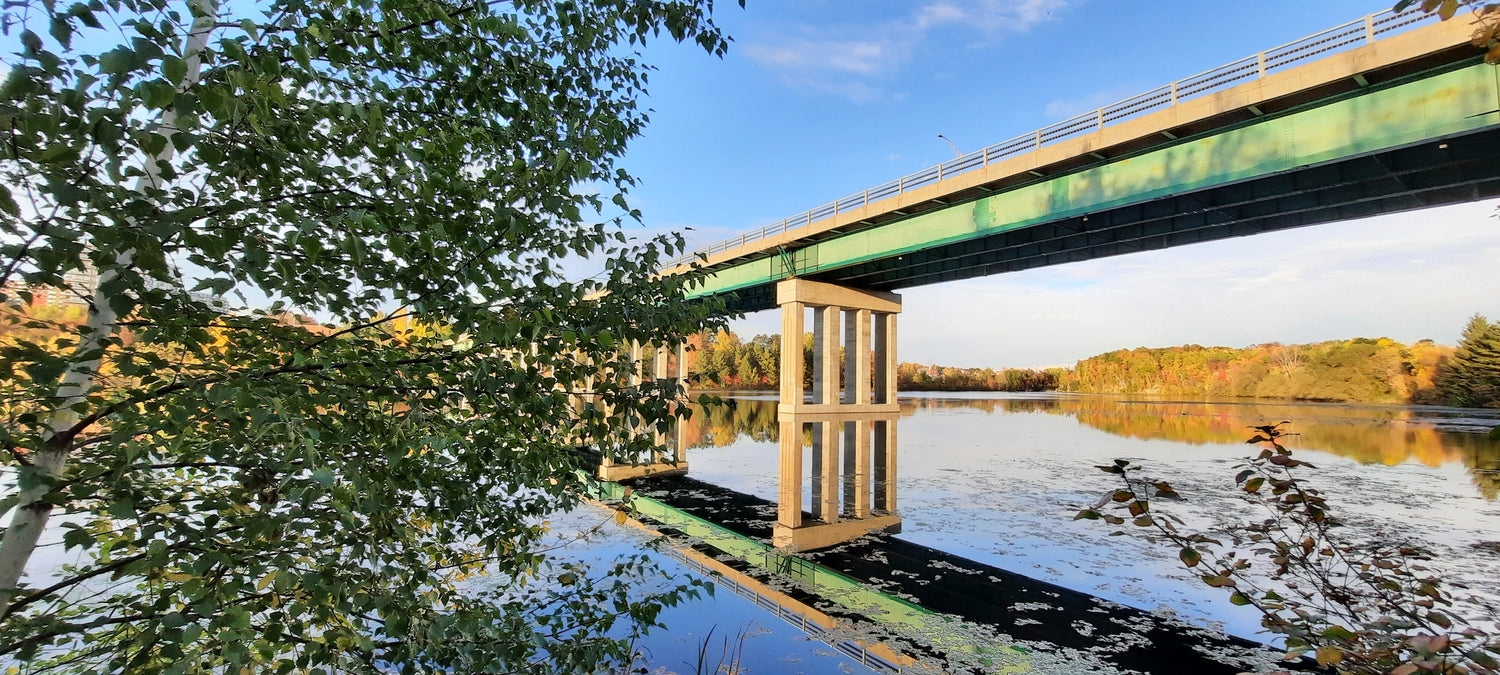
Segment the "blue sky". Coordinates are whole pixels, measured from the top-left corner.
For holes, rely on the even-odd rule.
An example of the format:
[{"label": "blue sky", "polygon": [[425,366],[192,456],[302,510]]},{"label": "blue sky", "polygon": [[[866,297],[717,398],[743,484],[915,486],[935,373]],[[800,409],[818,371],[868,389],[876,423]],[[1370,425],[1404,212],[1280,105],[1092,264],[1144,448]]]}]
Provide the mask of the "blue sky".
[{"label": "blue sky", "polygon": [[[964,153],[1388,7],[1388,2],[1258,0],[1253,2],[1126,2],[1122,0],[750,0],[746,11],[722,0],[718,19],[736,41],[723,61],[684,46],[656,45],[646,56],[661,69],[652,75],[652,124],[631,149],[624,165],[644,181],[633,197],[652,229],[692,228],[690,240],[706,244],[950,158],[954,152],[937,134],[949,136]],[[1239,346],[1271,341],[1296,342],[1366,336],[1455,343],[1465,318],[1476,311],[1500,318],[1500,229],[1494,202],[1403,214],[907,290],[900,344],[901,360],[967,366],[1059,365],[1114,348],[1194,343]],[[779,330],[773,313],[761,313],[734,324],[746,336]]]}]

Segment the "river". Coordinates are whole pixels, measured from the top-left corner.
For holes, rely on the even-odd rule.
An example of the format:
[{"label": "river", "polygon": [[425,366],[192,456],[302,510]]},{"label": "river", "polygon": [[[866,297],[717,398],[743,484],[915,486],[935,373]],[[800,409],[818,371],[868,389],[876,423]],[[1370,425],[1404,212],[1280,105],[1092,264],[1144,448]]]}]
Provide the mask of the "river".
[{"label": "river", "polygon": [[[1306,474],[1307,483],[1322,490],[1351,538],[1396,538],[1421,543],[1437,553],[1436,567],[1458,593],[1478,596],[1469,612],[1500,617],[1500,500],[1500,444],[1485,433],[1500,422],[1500,410],[1290,402],[1161,400],[1099,395],[977,393],[903,393],[899,426],[899,513],[904,518],[903,539],[1146,610],[1265,641],[1254,610],[1232,605],[1222,591],[1206,587],[1180,567],[1175,551],[1136,536],[1109,536],[1116,529],[1095,521],[1073,521],[1071,516],[1117,485],[1114,477],[1093,468],[1117,458],[1134,460],[1173,484],[1185,502],[1167,506],[1200,528],[1249,518],[1256,514],[1234,491],[1235,464],[1258,450],[1245,444],[1251,425],[1288,420],[1288,448],[1317,467]],[[778,475],[774,395],[730,395],[734,407],[698,413],[688,428],[692,477],[774,501]]]}]

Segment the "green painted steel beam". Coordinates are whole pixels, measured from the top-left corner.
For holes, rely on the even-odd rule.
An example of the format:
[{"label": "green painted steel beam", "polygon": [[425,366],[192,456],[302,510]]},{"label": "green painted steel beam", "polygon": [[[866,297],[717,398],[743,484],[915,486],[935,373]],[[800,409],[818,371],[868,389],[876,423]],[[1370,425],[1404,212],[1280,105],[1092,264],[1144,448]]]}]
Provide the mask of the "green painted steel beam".
[{"label": "green painted steel beam", "polygon": [[597,497],[625,503],[635,513],[677,530],[690,537],[778,577],[795,580],[815,595],[838,604],[877,623],[894,627],[911,636],[920,637],[942,652],[973,654],[996,673],[1026,672],[1029,661],[1025,652],[1009,645],[976,645],[971,637],[961,636],[945,628],[953,619],[910,602],[875,590],[834,570],[779,550],[763,542],[755,540],[656,500],[634,493],[627,494],[623,486],[615,483],[601,482],[596,484]]},{"label": "green painted steel beam", "polygon": [[[800,276],[821,273],[1108,210],[1290,172],[1493,128],[1500,128],[1500,69],[1493,65],[1475,64],[1298,110],[1079,171],[1003,191],[979,199],[814,243],[789,253],[735,264],[711,272],[692,295],[698,297],[751,290],[767,297],[764,287],[788,276],[789,268]],[[836,275],[820,274],[819,278],[836,281]]]}]

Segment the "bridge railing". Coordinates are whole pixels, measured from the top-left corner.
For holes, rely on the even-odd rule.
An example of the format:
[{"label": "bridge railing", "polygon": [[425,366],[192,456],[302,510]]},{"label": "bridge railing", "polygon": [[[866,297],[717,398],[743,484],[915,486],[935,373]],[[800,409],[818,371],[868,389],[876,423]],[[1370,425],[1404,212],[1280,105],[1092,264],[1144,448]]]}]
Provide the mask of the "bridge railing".
[{"label": "bridge railing", "polygon": [[1364,17],[1151,90],[1116,103],[1062,121],[915,172],[756,229],[749,230],[665,262],[661,269],[668,269],[797,228],[1029,152],[1070,137],[1100,130],[1107,126],[1309,61],[1370,43],[1386,35],[1405,31],[1433,16],[1416,8],[1402,12],[1385,11]]}]

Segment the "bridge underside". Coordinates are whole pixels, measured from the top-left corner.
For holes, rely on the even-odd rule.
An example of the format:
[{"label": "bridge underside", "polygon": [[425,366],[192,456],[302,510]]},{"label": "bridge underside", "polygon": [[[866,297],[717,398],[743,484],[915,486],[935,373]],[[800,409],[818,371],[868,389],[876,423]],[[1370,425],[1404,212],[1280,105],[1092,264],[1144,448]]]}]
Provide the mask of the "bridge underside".
[{"label": "bridge underside", "polygon": [[[886,291],[1110,256],[1496,197],[1500,195],[1500,129],[1489,129],[1434,142],[1428,142],[1072,217],[974,239],[894,255],[841,268],[800,275],[804,278],[847,286]],[[738,290],[731,301],[736,310],[755,311],[776,307],[774,283]]]},{"label": "bridge underside", "polygon": [[807,236],[716,263],[695,294],[727,297],[735,310],[754,311],[776,307],[775,283],[790,276],[852,288],[884,291],[1194,243],[1500,196],[1500,68],[1467,60],[1180,138],[1167,144],[1108,156],[1091,151],[1095,163],[1029,171],[1031,180],[1012,184],[1007,177],[927,200],[928,209],[915,212],[889,211],[897,217],[872,216],[832,227],[811,225]]},{"label": "bridge underside", "polygon": [[1291,228],[1500,196],[1500,129],[1438,143],[1429,143],[1092,214],[862,264],[813,278],[842,284],[884,290],[941,282]]}]

